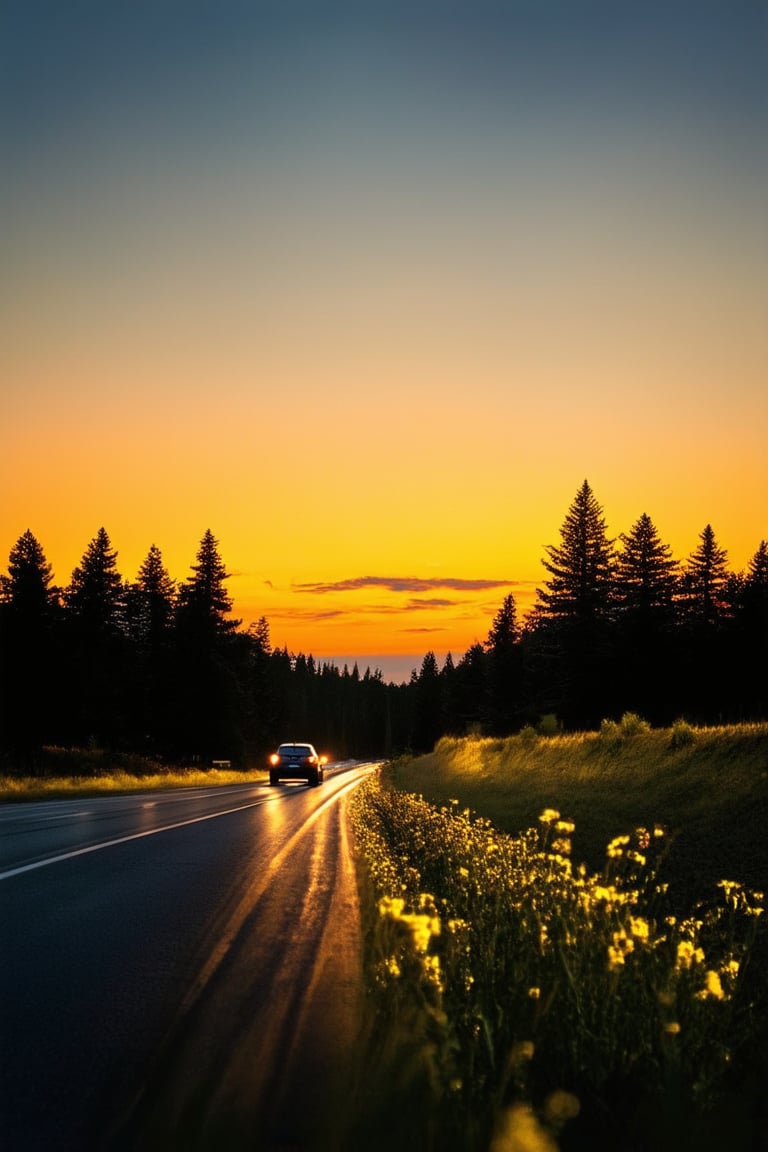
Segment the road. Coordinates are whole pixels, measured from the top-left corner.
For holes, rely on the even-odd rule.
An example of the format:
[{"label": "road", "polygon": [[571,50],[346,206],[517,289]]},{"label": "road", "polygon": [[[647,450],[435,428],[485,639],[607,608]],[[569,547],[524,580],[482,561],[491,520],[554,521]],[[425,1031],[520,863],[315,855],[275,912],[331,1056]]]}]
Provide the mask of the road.
[{"label": "road", "polygon": [[192,1152],[328,1150],[340,1148],[361,1006],[359,908],[344,814],[344,799],[371,768],[365,765],[331,767],[321,787],[252,785],[93,799],[0,806],[0,1044],[0,1144],[5,1152],[165,1149]]}]

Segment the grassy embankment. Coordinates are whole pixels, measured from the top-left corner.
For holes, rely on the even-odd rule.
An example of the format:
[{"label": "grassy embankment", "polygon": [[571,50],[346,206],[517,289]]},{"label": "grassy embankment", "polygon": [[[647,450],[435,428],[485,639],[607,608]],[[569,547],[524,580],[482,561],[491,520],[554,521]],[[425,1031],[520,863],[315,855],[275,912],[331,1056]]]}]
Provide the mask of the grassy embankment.
[{"label": "grassy embankment", "polygon": [[752,1150],[768,1125],[765,1102],[768,993],[762,908],[766,880],[768,800],[768,725],[653,731],[631,716],[596,733],[545,738],[530,732],[506,740],[442,739],[431,755],[397,762],[354,794],[350,808],[362,858],[367,909],[367,963],[373,999],[370,1046],[374,1055],[363,1084],[386,1084],[379,1099],[363,1086],[367,1134],[377,1131],[376,1110],[398,1118],[401,1147],[548,1152],[560,1148],[634,1152],[679,1148],[684,1141],[703,1149]]},{"label": "grassy embankment", "polygon": [[265,782],[268,778],[267,770],[246,772],[221,769],[183,768],[165,765],[139,756],[96,750],[47,748],[39,758],[34,775],[0,775],[0,802],[14,802],[61,799],[155,791],[176,788],[204,787]]},{"label": "grassy embankment", "polygon": [[603,868],[606,846],[612,838],[640,826],[664,825],[670,839],[668,869],[674,870],[678,892],[682,886],[694,893],[726,876],[768,891],[768,723],[702,729],[680,724],[671,729],[647,730],[629,717],[621,725],[604,724],[602,732],[542,737],[531,734],[502,739],[441,739],[433,754],[393,764],[392,779],[400,789],[419,793],[433,803],[444,804],[453,798],[491,820],[497,828],[512,834],[535,825],[541,812],[552,807],[575,824],[572,853],[574,863],[584,861],[593,869]]}]

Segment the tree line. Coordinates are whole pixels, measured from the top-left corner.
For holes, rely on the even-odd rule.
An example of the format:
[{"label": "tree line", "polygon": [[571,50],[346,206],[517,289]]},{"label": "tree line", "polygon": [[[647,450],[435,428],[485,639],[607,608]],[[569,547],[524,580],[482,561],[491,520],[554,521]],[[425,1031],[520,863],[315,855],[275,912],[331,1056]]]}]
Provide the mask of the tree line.
[{"label": "tree line", "polygon": [[0,576],[0,753],[6,772],[35,771],[45,747],[97,747],[181,765],[227,759],[241,767],[259,766],[268,750],[283,739],[311,739],[336,759],[428,750],[441,735],[474,732],[503,736],[549,717],[568,729],[585,729],[630,710],[659,725],[682,716],[699,724],[768,719],[768,547],[763,539],[745,572],[733,573],[710,524],[702,530],[696,550],[682,563],[676,560],[646,513],[617,540],[609,539],[602,507],[585,479],[568,510],[557,543],[545,547],[545,576],[531,612],[520,622],[514,595],[506,595],[483,642],[476,642],[455,662],[450,654],[440,669],[434,652],[427,653],[407,684],[385,683],[379,670],[347,668],[272,646],[266,617],[245,628],[233,618],[225,565],[211,530],[204,533],[188,577],[178,584],[166,570],[160,549],[152,544],[134,582],[120,576],[116,552],[104,527],[97,531],[65,588],[56,586],[42,546],[28,530],[10,551],[7,574]]}]

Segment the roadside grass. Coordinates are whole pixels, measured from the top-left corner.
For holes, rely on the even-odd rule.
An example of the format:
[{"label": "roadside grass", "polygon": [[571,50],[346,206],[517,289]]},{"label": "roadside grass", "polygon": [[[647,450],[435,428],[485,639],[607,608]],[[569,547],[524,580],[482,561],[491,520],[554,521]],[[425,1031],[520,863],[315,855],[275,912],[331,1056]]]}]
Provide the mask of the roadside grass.
[{"label": "roadside grass", "polygon": [[208,769],[168,766],[139,756],[94,750],[48,748],[44,750],[33,774],[22,776],[0,774],[0,802],[17,802],[75,798],[125,793],[147,792],[179,788],[207,787],[266,782],[269,774],[265,771],[245,772],[212,768]]},{"label": "roadside grass", "polygon": [[543,738],[529,732],[506,740],[441,740],[432,755],[393,763],[355,792],[349,806],[359,852],[366,921],[366,963],[371,1003],[365,1083],[378,1085],[378,1095],[362,1092],[367,1146],[378,1151],[377,1130],[404,1148],[510,1152],[663,1150],[689,1143],[700,1149],[752,1150],[768,1129],[766,1106],[768,980],[763,916],[768,782],[768,725],[698,730],[685,725],[654,733],[629,721],[592,734]]},{"label": "roadside grass", "polygon": [[768,723],[697,729],[682,722],[670,728],[638,731],[631,716],[617,725],[604,724],[601,732],[543,737],[529,731],[504,739],[443,738],[430,755],[393,762],[392,781],[403,790],[416,792],[440,805],[453,798],[492,821],[501,830],[514,833],[534,825],[543,809],[554,807],[575,823],[573,859],[601,869],[606,845],[615,835],[630,832],[637,826],[663,825],[668,833],[667,867],[674,870],[681,898],[688,898],[724,876],[733,876],[753,887],[768,889]]}]

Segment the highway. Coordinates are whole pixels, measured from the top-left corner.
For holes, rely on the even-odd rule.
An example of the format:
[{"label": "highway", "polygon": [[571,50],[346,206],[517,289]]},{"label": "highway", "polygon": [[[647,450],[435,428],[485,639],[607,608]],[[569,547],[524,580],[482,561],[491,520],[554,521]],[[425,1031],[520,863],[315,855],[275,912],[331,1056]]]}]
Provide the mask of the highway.
[{"label": "highway", "polygon": [[344,814],[344,799],[373,766],[329,766],[324,785],[254,785],[0,806],[0,1144],[5,1152],[165,1149],[190,1152],[334,1150],[342,1146],[352,1082],[355,1040],[361,1023],[361,953],[357,892]]}]

